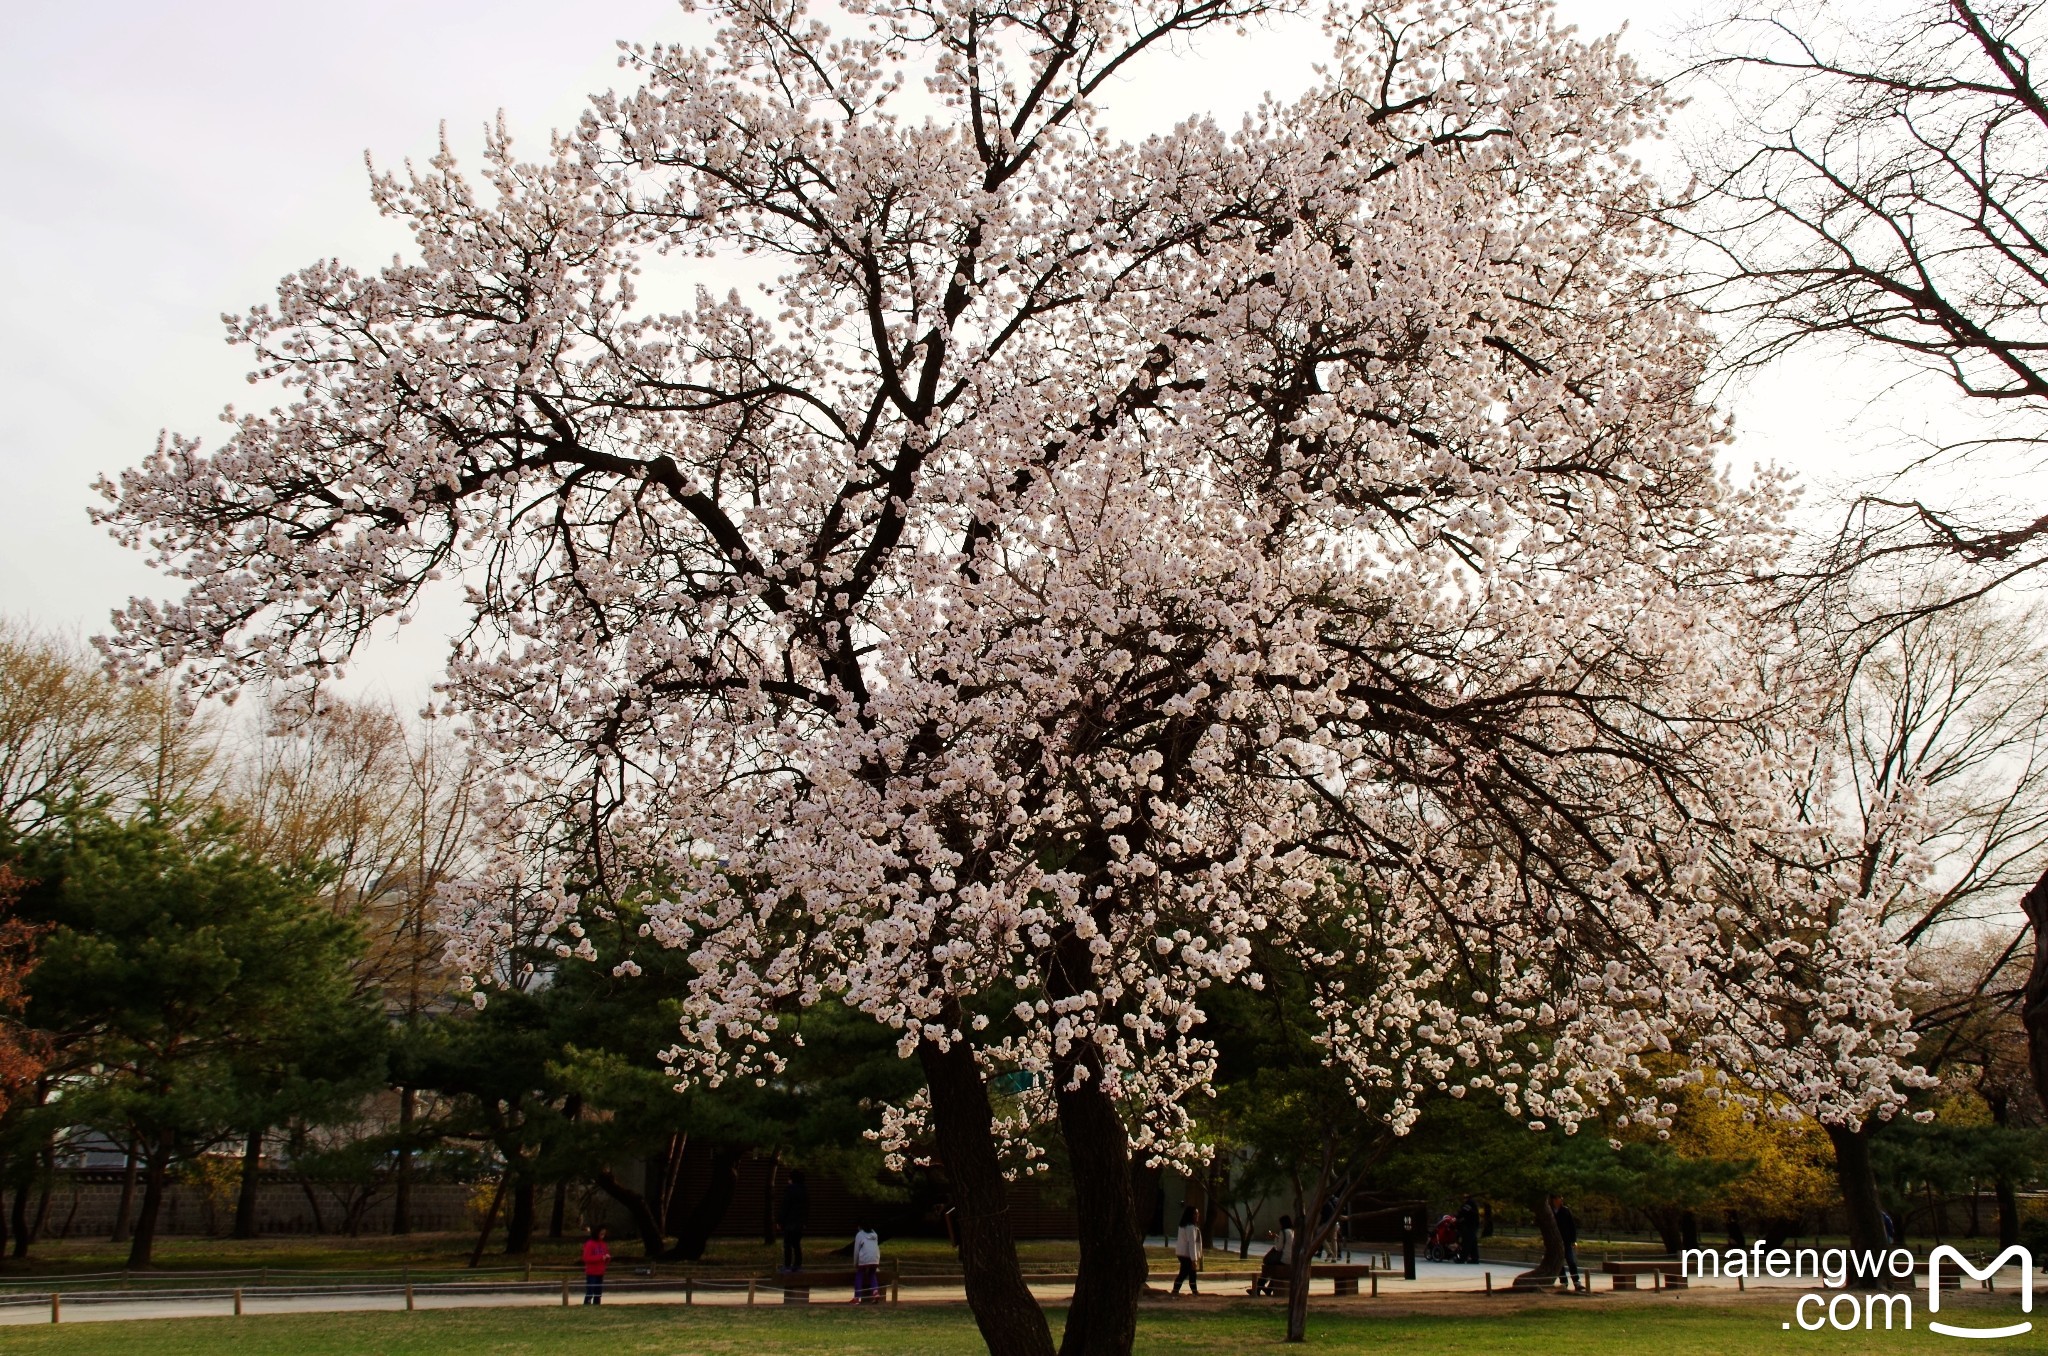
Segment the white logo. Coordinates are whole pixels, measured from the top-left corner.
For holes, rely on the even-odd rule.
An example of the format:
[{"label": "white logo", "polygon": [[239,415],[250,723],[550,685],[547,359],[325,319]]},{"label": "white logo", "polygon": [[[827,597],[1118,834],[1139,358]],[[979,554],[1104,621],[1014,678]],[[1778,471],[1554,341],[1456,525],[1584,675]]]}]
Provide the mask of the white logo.
[{"label": "white logo", "polygon": [[[2008,1248],[1982,1269],[1975,1267],[1953,1247],[1944,1245],[1934,1249],[1928,1257],[1928,1307],[1930,1314],[1939,1311],[1941,1262],[1945,1256],[1974,1280],[1987,1281],[2009,1262],[2017,1261],[2021,1269],[2021,1311],[2031,1313],[2033,1290],[2033,1260],[2027,1248],[2017,1245]],[[1928,1328],[1940,1334],[1962,1338],[2000,1338],[2025,1334],[2033,1328],[2030,1320],[1999,1328],[1958,1327],[1931,1320]]]}]

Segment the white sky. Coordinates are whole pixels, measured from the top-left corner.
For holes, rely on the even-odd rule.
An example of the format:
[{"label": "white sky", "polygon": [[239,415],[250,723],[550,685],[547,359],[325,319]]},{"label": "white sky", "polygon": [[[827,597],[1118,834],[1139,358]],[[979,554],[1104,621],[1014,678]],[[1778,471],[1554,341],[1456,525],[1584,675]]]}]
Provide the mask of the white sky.
[{"label": "white sky", "polygon": [[[206,435],[224,403],[249,400],[245,357],[222,342],[219,316],[268,298],[281,275],[324,256],[375,266],[404,244],[401,234],[375,216],[365,193],[364,151],[384,165],[432,154],[444,119],[459,151],[473,153],[482,126],[502,107],[516,135],[531,143],[574,119],[589,92],[623,84],[613,40],[672,40],[702,30],[670,0],[355,0],[347,6],[225,0],[175,5],[117,1],[12,6],[0,58],[0,336],[0,615],[89,635],[130,595],[178,592],[85,520],[91,482],[146,455],[161,428]],[[1312,26],[1242,40],[1219,36],[1128,87],[1111,102],[1120,125],[1149,132],[1205,108],[1229,124],[1266,91],[1291,89],[1314,59]],[[1738,461],[1776,460],[1823,477],[1857,449],[1849,427],[1869,380],[1837,364],[1806,363],[1770,375],[1737,397]],[[1563,0],[1563,16],[1593,34],[1631,22],[1629,45],[1655,66],[1664,52],[1662,31],[1690,7]],[[439,647],[407,639],[361,659],[359,681],[407,702],[422,695],[440,663]]]}]

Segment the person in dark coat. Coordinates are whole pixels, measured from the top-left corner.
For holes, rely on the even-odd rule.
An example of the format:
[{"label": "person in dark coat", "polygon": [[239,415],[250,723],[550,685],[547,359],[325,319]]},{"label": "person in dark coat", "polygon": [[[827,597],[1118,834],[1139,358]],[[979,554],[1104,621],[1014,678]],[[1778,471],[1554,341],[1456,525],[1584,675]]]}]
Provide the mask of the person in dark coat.
[{"label": "person in dark coat", "polygon": [[[1572,1290],[1582,1291],[1587,1289],[1577,1260],[1576,1249],[1579,1227],[1576,1217],[1565,1203],[1561,1195],[1554,1195],[1551,1199],[1551,1210],[1563,1245],[1565,1273],[1569,1275]],[[1564,1283],[1565,1275],[1561,1274],[1559,1278],[1560,1284]]]},{"label": "person in dark coat", "polygon": [[777,1213],[777,1223],[782,1232],[783,1248],[782,1271],[797,1272],[803,1270],[802,1237],[806,1224],[808,1208],[808,1195],[805,1174],[802,1170],[793,1170],[783,1190]]},{"label": "person in dark coat", "polygon": [[1456,1216],[1459,1243],[1460,1261],[1467,1263],[1476,1263],[1480,1260],[1479,1245],[1481,1217],[1479,1208],[1472,1194],[1466,1194]]}]

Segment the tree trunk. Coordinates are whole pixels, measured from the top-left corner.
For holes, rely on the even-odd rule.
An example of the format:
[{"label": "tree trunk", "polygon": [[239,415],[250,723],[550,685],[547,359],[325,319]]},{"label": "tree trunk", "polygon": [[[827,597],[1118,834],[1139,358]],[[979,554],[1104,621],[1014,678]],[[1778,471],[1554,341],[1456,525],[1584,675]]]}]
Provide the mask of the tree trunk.
[{"label": "tree trunk", "polygon": [[1209,1163],[1203,1185],[1203,1229],[1205,1248],[1212,1248],[1227,1243],[1228,1218],[1223,1207],[1223,1198],[1227,1185],[1227,1170],[1220,1152],[1214,1152]]},{"label": "tree trunk", "polygon": [[128,1262],[130,1269],[146,1269],[152,1265],[153,1248],[169,1169],[169,1154],[167,1146],[160,1145],[155,1153],[149,1156],[144,1166],[142,1199],[133,1234]]},{"label": "tree trunk", "polygon": [[[1829,1124],[1826,1129],[1835,1152],[1837,1179],[1843,1198],[1848,1228],[1848,1241],[1852,1259],[1862,1252],[1880,1253],[1888,1247],[1870,1152],[1870,1132],[1867,1126],[1855,1129]],[[1859,1268],[1850,1281],[1858,1288],[1875,1288],[1881,1284],[1881,1276]]]},{"label": "tree trunk", "polygon": [[738,1166],[749,1150],[745,1147],[720,1146],[712,1150],[709,1181],[703,1194],[675,1230],[676,1242],[663,1259],[696,1261],[702,1258],[712,1236],[730,1205],[736,1191]]},{"label": "tree trunk", "polygon": [[593,1179],[606,1194],[626,1208],[641,1239],[645,1255],[651,1260],[661,1258],[666,1248],[666,1240],[659,1220],[644,1194],[622,1184],[608,1165],[598,1169]]},{"label": "tree trunk", "polygon": [[129,1241],[135,1189],[137,1181],[139,1161],[135,1145],[131,1142],[127,1151],[121,1190],[111,1241],[116,1243]]},{"label": "tree trunk", "polygon": [[1999,1247],[2003,1249],[2016,1245],[2020,1240],[2020,1226],[2019,1209],[2014,1184],[2008,1178],[2000,1177],[1994,1182],[1998,1209],[1998,1231]]},{"label": "tree trunk", "polygon": [[1324,1207],[1330,1188],[1330,1152],[1326,1144],[1324,1161],[1315,1188],[1305,1201],[1297,1196],[1294,1253],[1289,1260],[1290,1281],[1286,1313],[1286,1343],[1305,1342],[1309,1286],[1314,1259],[1335,1220],[1326,1218]]},{"label": "tree trunk", "polygon": [[2048,899],[2048,871],[2042,876],[2021,900],[2034,940],[2034,951],[2031,969],[2023,989],[2021,1013],[2029,1044],[2030,1068],[2035,1089],[2044,1106],[2048,1106],[2048,939]]},{"label": "tree trunk", "polygon": [[[554,1185],[547,1235],[551,1240],[559,1240],[564,1236],[567,1176],[558,1179]],[[580,1120],[584,1101],[580,1094],[571,1094],[564,1102],[563,1117],[572,1124]]]},{"label": "tree trunk", "polygon": [[256,1237],[256,1216],[260,1183],[261,1153],[264,1131],[261,1127],[251,1129],[246,1141],[232,1235],[236,1239],[252,1239]]},{"label": "tree trunk", "polygon": [[41,1237],[46,1226],[56,1178],[56,1146],[53,1138],[46,1141],[41,1158],[41,1171],[36,1212],[30,1227],[30,1241]]},{"label": "tree trunk", "polygon": [[394,1190],[391,1232],[395,1235],[405,1235],[411,1232],[410,1211],[414,1170],[414,1152],[411,1139],[416,1115],[417,1091],[409,1086],[399,1089],[398,1144],[394,1178]]},{"label": "tree trunk", "polygon": [[[1102,1092],[1101,1068],[1093,1043],[1077,1046],[1072,1059],[1055,1059],[1053,1072],[1060,1130],[1069,1155],[1079,1235],[1077,1282],[1059,1348],[1061,1356],[1128,1356],[1135,1340],[1136,1303],[1146,1284],[1147,1266],[1132,1180],[1128,1133],[1111,1099]],[[1077,1087],[1068,1087],[1077,1068],[1086,1074]]]},{"label": "tree trunk", "polygon": [[1674,1208],[1661,1206],[1646,1211],[1658,1235],[1664,1252],[1674,1257],[1679,1254],[1683,1246],[1681,1223],[1681,1212]]},{"label": "tree trunk", "polygon": [[316,1235],[323,1235],[327,1233],[324,1220],[324,1214],[315,1185],[302,1172],[295,1176],[308,1205]]},{"label": "tree trunk", "polygon": [[1514,1280],[1515,1288],[1533,1288],[1554,1285],[1564,1273],[1564,1243],[1550,1206],[1548,1192],[1536,1194],[1533,1203],[1533,1212],[1542,1243],[1542,1253],[1538,1261],[1531,1269],[1520,1274]]},{"label": "tree trunk", "polygon": [[[2018,1244],[2020,1223],[2015,1187],[2011,1179],[2002,1173],[1994,1179],[1994,1189],[1998,1212],[1998,1232],[2000,1249],[2007,1248]],[[2002,1130],[2008,1128],[2010,1123],[2010,1098],[2002,1093],[1987,1095],[1987,1102],[1995,1125]]]},{"label": "tree trunk", "polygon": [[652,1166],[656,1160],[651,1160],[644,1180],[651,1185],[658,1184],[658,1196],[650,1201],[658,1220],[666,1223],[673,1220],[675,1190],[688,1146],[688,1135],[681,1132],[672,1132],[668,1143],[658,1161],[659,1167]]},{"label": "tree trunk", "polygon": [[[968,1301],[990,1356],[1055,1356],[1047,1319],[1023,1280],[1010,1223],[1006,1189],[993,1134],[993,1114],[983,1076],[970,1048],[957,1040],[944,1050],[928,1039],[919,1045],[919,1055],[930,1093],[934,1139],[948,1182]],[[1080,1204],[1084,1218],[1089,1205]]]},{"label": "tree trunk", "polygon": [[495,1185],[482,1227],[468,1263],[469,1269],[476,1269],[479,1265],[490,1235],[496,1224],[507,1185],[507,1176],[501,1173]]},{"label": "tree trunk", "polygon": [[536,1184],[530,1169],[522,1169],[516,1178],[512,1194],[512,1210],[507,1222],[504,1252],[508,1255],[524,1255],[530,1253],[536,1213]]},{"label": "tree trunk", "polygon": [[1301,1343],[1306,1341],[1306,1323],[1311,1272],[1317,1244],[1308,1237],[1314,1229],[1297,1227],[1295,1253],[1289,1268],[1290,1280],[1285,1313],[1285,1342]]},{"label": "tree trunk", "polygon": [[362,1220],[375,1197],[374,1186],[351,1188],[344,1201],[342,1229],[345,1236],[353,1238],[360,1236]]},{"label": "tree trunk", "polygon": [[12,1256],[18,1259],[28,1255],[33,1236],[29,1227],[27,1202],[33,1179],[25,1176],[17,1185],[12,1206],[12,1226],[14,1235]]}]

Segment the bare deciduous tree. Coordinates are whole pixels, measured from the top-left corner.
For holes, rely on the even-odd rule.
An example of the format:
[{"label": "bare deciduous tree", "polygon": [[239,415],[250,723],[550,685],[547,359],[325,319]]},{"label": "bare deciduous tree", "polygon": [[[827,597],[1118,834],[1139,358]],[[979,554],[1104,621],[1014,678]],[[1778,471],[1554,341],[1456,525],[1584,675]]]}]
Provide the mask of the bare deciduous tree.
[{"label": "bare deciduous tree", "polygon": [[[1711,28],[1696,75],[1729,96],[1742,135],[1718,138],[1694,160],[1698,189],[1671,218],[1701,246],[1703,295],[1741,324],[1735,364],[1763,363],[1795,346],[1823,342],[1896,357],[1938,375],[1959,397],[1955,425],[1894,465],[1876,466],[1814,570],[1811,583],[1861,624],[1866,644],[1876,644],[1930,612],[1980,599],[2048,565],[2048,518],[2036,495],[1992,496],[1985,488],[1997,476],[2039,472],[2048,437],[2048,94],[2033,59],[2048,49],[2048,9],[2032,0],[1903,0],[1881,7],[1796,3],[1738,13]],[[1989,854],[1936,899],[1929,926],[1972,895],[2009,897],[2030,851],[2005,853],[1999,845],[2038,839],[2040,813],[2034,803],[1998,805],[1994,827],[1966,819],[1957,828]],[[2048,875],[2025,896],[2037,954],[2024,1002],[2037,1086],[2048,1091],[2048,956],[2038,941],[2048,924]],[[1859,608],[1858,578],[1932,555],[1960,563],[1944,589],[1900,592],[1887,607]],[[1966,765],[2008,756],[1993,748],[1953,746]],[[1900,693],[1902,703],[1937,712],[1944,697]],[[1938,636],[1928,632],[1903,643],[1915,649]],[[2031,765],[2013,788],[2034,787]]]},{"label": "bare deciduous tree", "polygon": [[130,803],[146,799],[166,803],[180,798],[203,799],[216,784],[214,723],[182,705],[165,686],[123,683],[106,676],[89,651],[16,623],[0,621],[0,821],[8,834],[35,834],[72,798]]},{"label": "bare deciduous tree", "polygon": [[[368,942],[356,983],[379,994],[394,1022],[407,1027],[452,1003],[454,972],[443,962],[443,943],[434,919],[440,888],[462,876],[474,846],[471,833],[473,778],[467,752],[451,733],[431,723],[413,726],[388,707],[328,700],[310,712],[281,707],[264,712],[260,732],[237,763],[240,777],[231,794],[255,846],[278,858],[324,860],[335,870],[330,902],[362,927]],[[397,1089],[393,1230],[409,1232],[413,1166],[412,1134],[419,1114],[419,1091],[401,1082]],[[239,1234],[252,1225],[256,1171],[267,1126],[248,1128]]]}]

